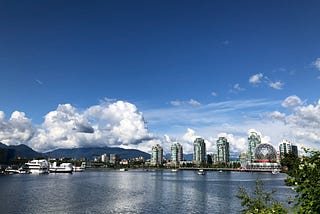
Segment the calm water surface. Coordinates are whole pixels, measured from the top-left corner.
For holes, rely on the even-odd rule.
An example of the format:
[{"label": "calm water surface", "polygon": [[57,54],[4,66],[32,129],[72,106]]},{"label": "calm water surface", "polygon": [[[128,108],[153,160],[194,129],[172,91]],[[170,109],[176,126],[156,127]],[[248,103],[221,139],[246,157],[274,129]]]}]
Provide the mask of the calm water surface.
[{"label": "calm water surface", "polygon": [[238,213],[241,209],[240,202],[235,196],[238,192],[238,187],[245,187],[249,190],[254,188],[256,179],[263,180],[265,189],[276,190],[274,197],[281,201],[286,201],[287,197],[293,194],[292,190],[284,184],[285,174],[275,175],[268,173],[224,172],[220,173],[215,171],[209,172],[203,176],[197,174],[193,171],[185,171],[181,170],[177,172],[165,171],[153,171],[131,170],[125,172],[111,171],[88,171],[72,174],[20,175],[0,176],[0,213]]}]

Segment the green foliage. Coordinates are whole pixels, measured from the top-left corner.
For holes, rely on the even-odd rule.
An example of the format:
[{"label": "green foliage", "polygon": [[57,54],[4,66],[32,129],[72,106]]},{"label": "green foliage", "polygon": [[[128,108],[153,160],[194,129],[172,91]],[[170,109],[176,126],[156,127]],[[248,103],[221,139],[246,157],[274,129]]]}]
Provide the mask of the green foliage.
[{"label": "green foliage", "polygon": [[249,214],[261,214],[278,213],[276,214],[288,213],[288,210],[280,203],[270,196],[274,193],[274,191],[268,192],[264,191],[263,186],[263,184],[261,180],[257,180],[256,183],[256,187],[254,191],[252,196],[248,194],[246,190],[243,188],[239,188],[239,193],[235,196],[238,198],[242,201],[241,204],[246,209],[242,210],[242,213]]},{"label": "green foliage", "polygon": [[283,167],[283,171],[287,173],[287,174],[291,176],[293,173],[294,175],[295,170],[297,170],[300,162],[300,160],[296,153],[290,152],[284,154],[284,158],[281,161],[281,166]]},{"label": "green foliage", "polygon": [[306,156],[300,159],[300,163],[295,169],[290,172],[290,183],[293,183],[296,187],[296,191],[297,193],[296,198],[296,202],[295,206],[296,208],[296,212],[301,213],[320,213],[320,152],[313,150],[313,151],[305,149]]}]

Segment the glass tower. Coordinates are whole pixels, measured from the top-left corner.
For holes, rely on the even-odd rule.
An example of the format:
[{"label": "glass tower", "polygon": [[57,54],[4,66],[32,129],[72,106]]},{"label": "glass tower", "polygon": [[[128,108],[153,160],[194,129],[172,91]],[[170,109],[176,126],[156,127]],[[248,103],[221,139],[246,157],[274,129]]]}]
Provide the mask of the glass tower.
[{"label": "glass tower", "polygon": [[297,155],[298,155],[298,151],[297,146],[290,144],[292,143],[286,140],[283,140],[279,145],[280,160],[284,158],[284,154],[291,152],[292,152]]},{"label": "glass tower", "polygon": [[250,162],[254,162],[254,160],[255,150],[258,145],[261,144],[261,139],[259,135],[255,132],[251,132],[249,135],[248,140],[248,150],[247,154],[248,156],[248,161]]},{"label": "glass tower", "polygon": [[193,160],[195,164],[199,165],[206,162],[206,145],[204,141],[204,139],[200,138],[196,138],[194,142],[194,151]]},{"label": "glass tower", "polygon": [[183,149],[181,144],[177,142],[173,144],[172,143],[171,150],[171,158],[172,162],[176,165],[180,165],[179,164],[183,159]]},{"label": "glass tower", "polygon": [[163,151],[162,147],[158,144],[156,144],[156,145],[152,147],[151,163],[156,166],[158,166],[162,165],[163,161]]},{"label": "glass tower", "polygon": [[219,137],[219,139],[217,141],[217,162],[224,163],[228,163],[229,161],[230,154],[229,153],[229,143],[225,137]]}]

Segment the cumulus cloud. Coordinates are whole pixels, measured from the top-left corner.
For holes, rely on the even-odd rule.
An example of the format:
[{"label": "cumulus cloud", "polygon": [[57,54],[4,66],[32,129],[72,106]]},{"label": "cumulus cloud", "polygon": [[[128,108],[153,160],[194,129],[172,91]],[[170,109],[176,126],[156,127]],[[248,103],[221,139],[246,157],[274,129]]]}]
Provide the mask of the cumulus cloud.
[{"label": "cumulus cloud", "polygon": [[200,106],[201,104],[201,103],[195,100],[191,99],[187,102],[191,105],[194,106]]},{"label": "cumulus cloud", "polygon": [[312,64],[316,69],[320,71],[320,58],[317,58]]},{"label": "cumulus cloud", "polygon": [[274,119],[279,120],[283,120],[284,119],[286,115],[285,114],[278,111],[273,111],[275,112],[268,113],[267,116]]},{"label": "cumulus cloud", "polygon": [[195,139],[201,137],[197,135],[195,135],[195,131],[193,129],[189,128],[188,128],[186,133],[183,135],[182,139],[187,142],[192,143],[193,143]]},{"label": "cumulus cloud", "polygon": [[249,79],[249,83],[254,84],[262,83],[261,82],[262,77],[263,79],[263,74],[261,73],[257,73],[259,74],[256,74],[250,77]]},{"label": "cumulus cloud", "polygon": [[269,82],[269,86],[274,89],[281,90],[283,87],[284,83],[280,82],[282,81],[277,81],[275,82]]},{"label": "cumulus cloud", "polygon": [[314,147],[320,143],[320,135],[319,131],[320,123],[320,100],[315,104],[307,104],[301,101],[302,100],[298,97],[294,95],[288,97],[283,101],[282,106],[292,111],[287,114],[278,112],[274,112],[269,116],[276,120],[282,121],[294,131],[291,133],[296,140],[297,140],[297,144],[307,146]]},{"label": "cumulus cloud", "polygon": [[7,145],[17,145],[23,143],[27,143],[33,136],[35,131],[32,125],[32,121],[26,117],[24,112],[21,112],[17,111],[13,112],[9,120],[6,121],[4,112],[0,111],[0,142],[1,142]]},{"label": "cumulus cloud", "polygon": [[282,106],[286,108],[293,109],[294,109],[301,106],[302,102],[300,98],[298,97],[299,96],[293,95],[288,97],[282,102]]},{"label": "cumulus cloud", "polygon": [[212,91],[211,94],[212,96],[216,97],[218,94],[214,91]]},{"label": "cumulus cloud", "polygon": [[64,104],[58,105],[57,109],[48,113],[44,117],[44,121],[38,128],[33,128],[31,120],[27,118],[23,112],[13,112],[10,119],[6,122],[4,112],[0,112],[0,141],[8,145],[14,145],[24,143],[30,146],[37,151],[46,151],[58,148],[74,148],[78,147],[109,146],[132,147],[139,144],[149,145],[149,141],[158,140],[155,136],[148,131],[142,113],[138,111],[135,105],[122,101],[117,101],[113,103],[104,102],[99,105],[92,106],[82,111],[74,107],[70,104]]}]

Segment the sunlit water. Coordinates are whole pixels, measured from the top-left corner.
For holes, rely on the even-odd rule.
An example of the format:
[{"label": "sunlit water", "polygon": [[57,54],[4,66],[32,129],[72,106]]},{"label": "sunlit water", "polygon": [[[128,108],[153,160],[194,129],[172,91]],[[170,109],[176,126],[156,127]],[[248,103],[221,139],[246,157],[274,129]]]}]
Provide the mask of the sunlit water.
[{"label": "sunlit water", "polygon": [[172,172],[168,170],[157,171],[130,170],[125,172],[110,170],[106,171],[87,171],[73,174],[21,175],[0,176],[0,213],[237,213],[241,210],[240,201],[235,196],[238,192],[239,187],[245,187],[249,190],[253,190],[257,177],[263,181],[266,190],[276,190],[274,197],[281,201],[285,202],[288,196],[293,194],[292,190],[284,184],[285,174],[275,175],[268,173],[224,172],[220,173],[215,171],[208,172],[204,175],[199,175],[192,171],[184,171]]}]

